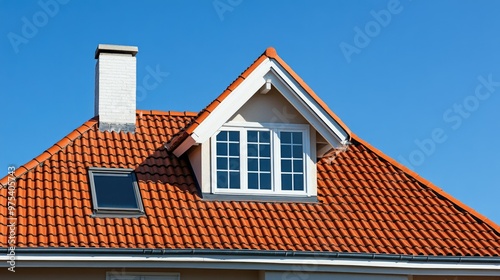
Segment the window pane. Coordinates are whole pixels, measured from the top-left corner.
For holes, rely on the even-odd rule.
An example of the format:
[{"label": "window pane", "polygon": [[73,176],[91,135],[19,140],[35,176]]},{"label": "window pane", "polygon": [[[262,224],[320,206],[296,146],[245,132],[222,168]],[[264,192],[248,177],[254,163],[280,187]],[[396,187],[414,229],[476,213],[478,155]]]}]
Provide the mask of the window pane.
[{"label": "window pane", "polygon": [[294,174],[294,190],[300,191],[304,190],[303,181],[303,175],[301,174]]},{"label": "window pane", "polygon": [[292,172],[292,161],[290,160],[281,160],[281,171],[284,172]]},{"label": "window pane", "polygon": [[271,189],[271,174],[269,173],[261,173],[260,176],[260,189],[269,190]]},{"label": "window pane", "polygon": [[248,131],[247,134],[247,141],[250,142],[258,142],[258,132],[256,131]]},{"label": "window pane", "polygon": [[227,150],[228,148],[226,143],[217,143],[216,148],[217,149],[216,154],[219,155],[223,155],[223,156],[227,155]]},{"label": "window pane", "polygon": [[229,146],[229,155],[232,156],[239,156],[239,143],[230,143]]},{"label": "window pane", "polygon": [[296,144],[302,144],[302,133],[300,132],[293,132],[293,143]]},{"label": "window pane", "polygon": [[230,131],[228,132],[229,134],[229,141],[234,141],[239,142],[239,132],[237,131]]},{"label": "window pane", "polygon": [[282,190],[292,190],[292,175],[290,174],[282,174]]},{"label": "window pane", "polygon": [[216,140],[219,141],[227,141],[227,131],[220,131],[217,135]]},{"label": "window pane", "polygon": [[114,208],[137,209],[139,208],[136,196],[134,178],[131,173],[111,174],[95,173],[93,175],[97,204],[98,208],[104,207],[105,208]]},{"label": "window pane", "polygon": [[258,171],[258,159],[248,159],[248,170],[251,171]]},{"label": "window pane", "polygon": [[293,146],[287,145],[283,145],[282,143],[281,148],[281,157],[284,158],[291,158],[292,153],[291,152],[291,147]]},{"label": "window pane", "polygon": [[293,172],[297,172],[302,173],[303,171],[303,160],[301,159],[299,160],[294,160],[293,163]]},{"label": "window pane", "polygon": [[258,174],[256,173],[249,173],[248,176],[248,188],[251,189],[258,189]]},{"label": "window pane", "polygon": [[258,156],[258,145],[256,144],[248,144],[248,148],[247,152],[248,156],[252,156],[253,157]]},{"label": "window pane", "polygon": [[224,171],[218,171],[217,174],[217,188],[227,189],[228,187],[228,173]]},{"label": "window pane", "polygon": [[260,171],[271,171],[270,159],[261,159],[260,162]]},{"label": "window pane", "polygon": [[268,131],[261,131],[260,133],[259,142],[262,143],[270,143],[270,132]]},{"label": "window pane", "polygon": [[223,157],[217,157],[217,169],[221,169],[226,170],[228,169],[228,163],[227,158]]},{"label": "window pane", "polygon": [[231,189],[239,189],[240,187],[240,176],[239,172],[230,172],[230,185],[229,185]]},{"label": "window pane", "polygon": [[260,156],[263,157],[270,157],[270,145],[266,144],[261,144],[260,147]]},{"label": "window pane", "polygon": [[239,171],[240,169],[240,165],[239,167],[240,163],[239,158],[229,158],[229,170],[234,170]]},{"label": "window pane", "polygon": [[294,145],[293,148],[293,158],[301,158],[303,157],[303,153],[302,146],[300,145]]},{"label": "window pane", "polygon": [[291,143],[291,133],[289,132],[282,132],[280,133],[280,137],[281,143],[283,143],[287,144]]}]

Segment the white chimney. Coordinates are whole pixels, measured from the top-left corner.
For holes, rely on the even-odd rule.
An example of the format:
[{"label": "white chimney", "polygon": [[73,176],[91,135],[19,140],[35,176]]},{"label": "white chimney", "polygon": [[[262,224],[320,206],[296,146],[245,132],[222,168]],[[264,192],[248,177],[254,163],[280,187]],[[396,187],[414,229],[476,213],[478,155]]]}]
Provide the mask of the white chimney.
[{"label": "white chimney", "polygon": [[127,46],[99,44],[95,53],[95,58],[98,59],[96,64],[95,83],[95,115],[99,117],[99,129],[102,131],[131,132],[135,132],[136,112],[136,55],[138,51],[138,47],[134,46]]}]

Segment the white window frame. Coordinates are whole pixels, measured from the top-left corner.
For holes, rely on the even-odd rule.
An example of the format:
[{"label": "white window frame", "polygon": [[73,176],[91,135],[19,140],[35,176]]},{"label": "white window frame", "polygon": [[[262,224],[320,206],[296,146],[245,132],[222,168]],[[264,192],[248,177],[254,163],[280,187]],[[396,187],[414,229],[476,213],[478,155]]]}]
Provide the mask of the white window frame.
[{"label": "white window frame", "polygon": [[[157,280],[180,280],[180,273],[169,273],[147,272],[123,272],[108,271],[106,274],[106,280],[150,280],[148,279]],[[136,278],[139,277],[139,279]]]},{"label": "white window frame", "polygon": [[[312,196],[313,188],[311,185],[310,170],[313,163],[311,157],[310,127],[306,124],[266,123],[245,122],[228,122],[218,130],[210,139],[211,165],[211,193],[216,194],[262,195],[297,196]],[[254,130],[271,131],[271,190],[248,189],[248,179],[247,130]],[[240,189],[221,189],[217,188],[216,136],[221,131],[240,131]],[[301,132],[303,137],[303,148],[304,156],[303,160],[304,190],[300,191],[291,190],[287,191],[281,190],[281,158],[280,151],[281,145],[279,135],[281,131],[286,132]]]}]

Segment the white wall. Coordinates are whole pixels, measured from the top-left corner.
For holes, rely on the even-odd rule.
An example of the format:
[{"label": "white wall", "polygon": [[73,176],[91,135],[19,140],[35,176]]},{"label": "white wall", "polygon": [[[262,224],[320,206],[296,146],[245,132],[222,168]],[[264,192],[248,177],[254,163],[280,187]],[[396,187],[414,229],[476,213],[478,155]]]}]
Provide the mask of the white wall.
[{"label": "white wall", "polygon": [[229,121],[270,123],[284,123],[305,124],[309,124],[302,116],[283,96],[283,95],[274,88],[266,94],[257,93],[241,108],[229,120]]}]

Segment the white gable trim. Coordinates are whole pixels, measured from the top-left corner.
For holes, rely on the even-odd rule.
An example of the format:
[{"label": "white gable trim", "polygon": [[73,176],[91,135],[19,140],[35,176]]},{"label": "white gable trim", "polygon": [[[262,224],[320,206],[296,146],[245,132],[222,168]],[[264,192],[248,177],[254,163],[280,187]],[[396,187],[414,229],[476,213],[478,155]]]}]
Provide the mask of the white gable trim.
[{"label": "white gable trim", "polygon": [[337,147],[347,143],[349,136],[347,132],[302,88],[298,82],[294,79],[273,59],[267,58],[250,73],[248,77],[241,82],[207,117],[174,151],[175,156],[179,156],[189,149],[192,145],[204,143],[242,107],[255,94],[259,94],[261,88],[265,86],[267,82],[271,81],[271,83],[295,108],[327,141],[333,147]]},{"label": "white gable trim", "polygon": [[345,130],[322,108],[319,105],[289,74],[284,71],[278,64],[274,63],[274,67],[272,67],[270,72],[266,74],[266,79],[271,79],[271,82],[283,95],[303,116],[327,141],[331,146],[336,147],[346,144],[348,140],[349,136]]},{"label": "white gable trim", "polygon": [[209,139],[220,127],[228,121],[230,117],[236,113],[249,99],[263,87],[266,82],[264,75],[269,71],[270,65],[270,60],[266,59],[237,87],[222,101],[194,131],[192,135],[196,143],[202,143]]}]

